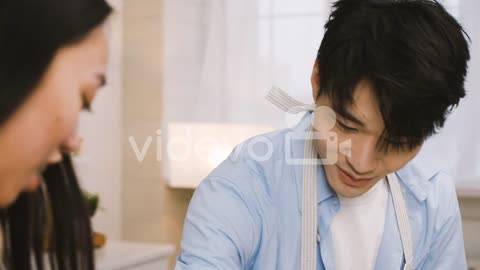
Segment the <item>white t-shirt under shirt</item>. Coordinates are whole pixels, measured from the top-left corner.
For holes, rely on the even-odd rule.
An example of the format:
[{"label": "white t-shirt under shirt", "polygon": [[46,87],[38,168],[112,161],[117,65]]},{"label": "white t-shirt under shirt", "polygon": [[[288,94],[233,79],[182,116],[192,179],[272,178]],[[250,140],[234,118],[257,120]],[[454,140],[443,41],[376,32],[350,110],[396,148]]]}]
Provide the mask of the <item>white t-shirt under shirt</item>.
[{"label": "white t-shirt under shirt", "polygon": [[340,204],[340,210],[334,218],[330,227],[333,239],[336,266],[336,270],[371,270],[374,268],[379,247],[383,236],[387,204],[388,202],[388,186],[384,178],[366,193],[356,198],[347,198],[339,196]]}]

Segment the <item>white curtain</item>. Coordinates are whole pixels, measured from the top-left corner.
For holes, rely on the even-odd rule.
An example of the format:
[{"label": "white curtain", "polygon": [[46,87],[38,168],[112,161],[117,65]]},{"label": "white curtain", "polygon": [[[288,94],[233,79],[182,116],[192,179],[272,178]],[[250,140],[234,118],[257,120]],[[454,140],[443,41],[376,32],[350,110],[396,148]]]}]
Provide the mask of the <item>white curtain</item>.
[{"label": "white curtain", "polygon": [[196,0],[166,0],[166,32],[165,99],[164,104],[166,121],[191,121],[270,125],[275,124],[270,121],[277,116],[276,124],[280,121],[276,110],[268,105],[263,97],[269,89],[265,74],[268,70],[265,63],[259,58],[259,33],[258,0]]},{"label": "white curtain", "polygon": [[[285,115],[264,100],[265,93],[275,84],[305,102],[311,102],[310,72],[323,35],[323,26],[330,11],[331,1],[321,0],[166,0],[165,11],[165,85],[164,116],[166,121],[194,121],[269,125],[276,128],[285,126]],[[478,28],[480,4],[479,0],[442,0],[448,10],[459,19],[471,38],[471,60],[466,87],[468,95],[450,117],[441,133],[427,142],[421,154],[451,174],[457,181],[471,185],[480,182],[480,129],[476,121],[480,112],[480,36]]]},{"label": "white curtain", "polygon": [[265,115],[265,109],[263,97],[266,91],[261,83],[262,73],[265,69],[259,58],[258,47],[258,23],[257,0],[212,0],[205,3],[204,13],[206,25],[204,30],[205,34],[203,58],[200,68],[200,78],[199,91],[195,91],[194,95],[197,101],[195,108],[194,120],[205,121],[254,124],[266,124],[271,118]]},{"label": "white curtain", "polygon": [[310,73],[323,33],[323,26],[329,7],[328,1],[306,0],[296,1],[280,0],[165,0],[165,54],[164,87],[165,91],[164,110],[164,118],[166,122],[181,121],[199,121],[267,125],[276,128],[285,126],[285,115],[263,98],[274,83],[287,90],[304,101],[311,102]]}]

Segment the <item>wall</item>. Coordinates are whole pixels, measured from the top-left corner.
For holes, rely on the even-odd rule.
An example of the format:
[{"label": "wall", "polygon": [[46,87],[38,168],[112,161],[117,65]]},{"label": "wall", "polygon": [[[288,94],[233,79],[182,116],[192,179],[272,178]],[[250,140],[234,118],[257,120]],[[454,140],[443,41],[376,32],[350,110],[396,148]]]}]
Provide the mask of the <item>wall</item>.
[{"label": "wall", "polygon": [[480,260],[480,202],[480,198],[459,198],[460,209],[462,214],[462,218],[465,244],[467,256],[470,259]]},{"label": "wall", "polygon": [[122,50],[123,19],[122,14],[122,0],[111,0],[110,2],[115,10],[108,23],[107,30],[109,38],[109,64],[107,74],[107,86],[99,90],[92,107],[93,114],[82,113],[80,117],[79,134],[84,140],[81,155],[74,160],[78,176],[84,188],[88,191],[100,194],[100,205],[102,209],[98,211],[93,220],[93,226],[94,230],[105,233],[109,239],[120,239],[122,230],[121,225],[121,210],[122,204],[121,200],[122,180],[121,158],[122,154],[121,142],[122,126]]},{"label": "wall", "polygon": [[[125,240],[162,243],[179,243],[185,214],[192,192],[191,190],[172,190],[167,187],[162,177],[162,163],[157,161],[156,155],[157,136],[156,131],[160,128],[162,112],[162,87],[163,61],[163,25],[162,14],[163,2],[159,0],[124,0],[124,69],[124,134],[122,138],[122,145],[124,153],[123,162],[123,236]],[[142,162],[138,161],[128,140],[130,136],[135,139],[140,151],[149,136],[153,138],[151,146]],[[171,257],[171,266],[173,267],[174,257]]]}]

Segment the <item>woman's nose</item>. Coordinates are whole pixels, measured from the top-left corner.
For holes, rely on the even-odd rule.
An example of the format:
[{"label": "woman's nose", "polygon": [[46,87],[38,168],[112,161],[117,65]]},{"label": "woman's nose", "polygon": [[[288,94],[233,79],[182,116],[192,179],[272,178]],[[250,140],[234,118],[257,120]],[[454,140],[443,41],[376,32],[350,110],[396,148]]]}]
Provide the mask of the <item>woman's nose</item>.
[{"label": "woman's nose", "polygon": [[62,154],[65,153],[75,155],[79,153],[81,149],[82,140],[76,133],[65,140],[49,157],[47,161],[49,164],[53,164],[58,163],[62,161]]},{"label": "woman's nose", "polygon": [[53,164],[61,162],[62,158],[62,154],[60,148],[57,148],[49,157],[47,160],[48,164]]},{"label": "woman's nose", "polygon": [[61,148],[64,153],[73,154],[78,154],[81,148],[82,140],[78,135],[76,132],[75,134],[71,136],[65,140],[61,147]]}]

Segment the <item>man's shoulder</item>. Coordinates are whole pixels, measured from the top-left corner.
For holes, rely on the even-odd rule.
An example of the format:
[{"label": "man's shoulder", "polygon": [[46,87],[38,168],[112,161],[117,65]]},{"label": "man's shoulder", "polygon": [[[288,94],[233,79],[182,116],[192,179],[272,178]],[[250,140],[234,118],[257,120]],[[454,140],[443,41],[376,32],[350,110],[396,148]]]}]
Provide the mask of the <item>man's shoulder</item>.
[{"label": "man's shoulder", "polygon": [[401,181],[413,198],[416,205],[421,204],[424,208],[428,208],[427,212],[441,219],[456,214],[455,212],[458,207],[458,201],[456,193],[455,181],[450,175],[439,167],[425,162],[426,160],[414,159],[405,166],[405,167],[398,171]]},{"label": "man's shoulder", "polygon": [[203,180],[200,187],[205,183],[220,182],[228,183],[233,188],[243,194],[251,194],[246,197],[248,197],[254,194],[267,200],[271,199],[276,188],[276,183],[284,183],[281,181],[276,181],[283,177],[282,170],[286,169],[284,162],[285,158],[285,137],[289,131],[288,129],[282,129],[250,138],[241,143],[234,148],[228,157]]},{"label": "man's shoulder", "polygon": [[216,168],[212,172],[209,176],[214,177],[219,177],[234,178],[236,175],[242,177],[246,174],[250,175],[252,173],[261,175],[264,170],[272,165],[284,156],[285,150],[284,138],[288,131],[286,128],[268,133],[255,136],[244,141],[236,146],[225,160]]}]

